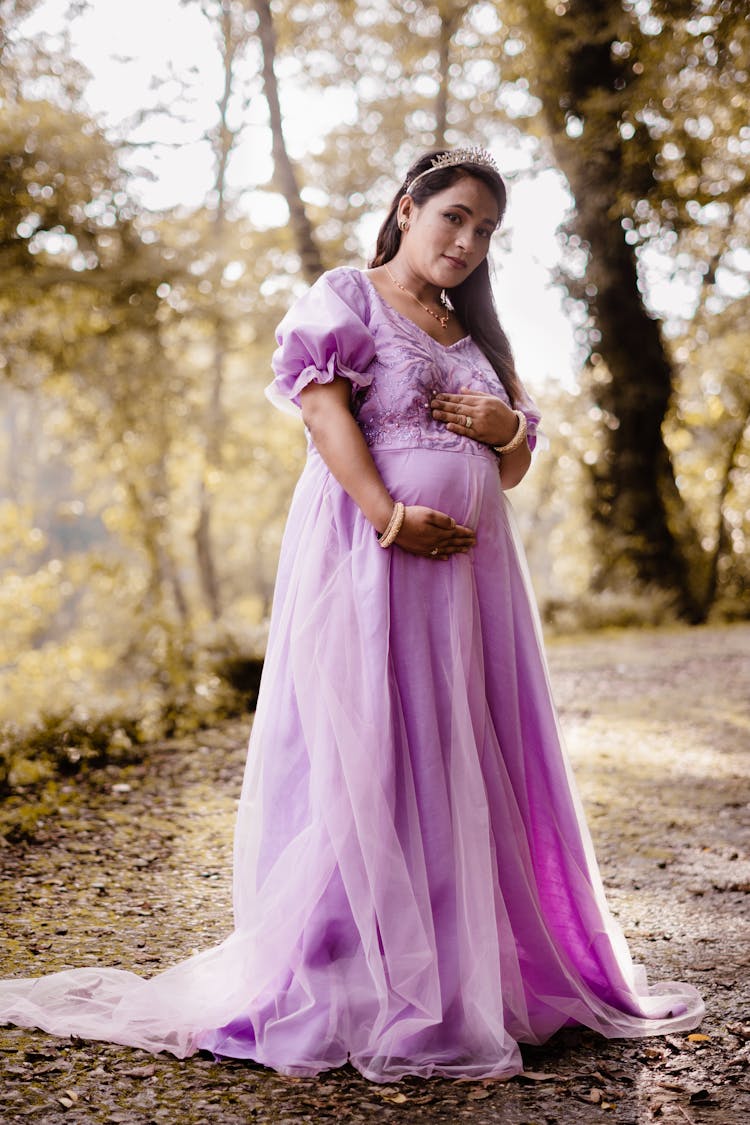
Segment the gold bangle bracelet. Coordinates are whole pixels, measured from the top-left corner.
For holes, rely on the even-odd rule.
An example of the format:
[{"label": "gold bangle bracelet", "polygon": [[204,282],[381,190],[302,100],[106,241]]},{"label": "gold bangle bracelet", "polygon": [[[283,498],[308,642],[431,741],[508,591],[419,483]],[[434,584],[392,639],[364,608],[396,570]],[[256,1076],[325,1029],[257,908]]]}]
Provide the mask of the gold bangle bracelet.
[{"label": "gold bangle bracelet", "polygon": [[388,521],[383,531],[378,533],[377,535],[378,541],[388,537],[394,524],[397,510],[396,507],[396,501],[395,503]]},{"label": "gold bangle bracelet", "polygon": [[394,503],[394,508],[388,523],[382,534],[378,538],[379,544],[382,548],[386,549],[391,546],[396,539],[400,531],[404,521],[405,513],[405,506],[402,502],[398,501]]},{"label": "gold bangle bracelet", "polygon": [[504,454],[511,453],[521,445],[526,438],[528,425],[526,416],[521,410],[514,410],[513,412],[518,420],[518,424],[516,432],[509,442],[504,445],[492,447],[497,454]]}]

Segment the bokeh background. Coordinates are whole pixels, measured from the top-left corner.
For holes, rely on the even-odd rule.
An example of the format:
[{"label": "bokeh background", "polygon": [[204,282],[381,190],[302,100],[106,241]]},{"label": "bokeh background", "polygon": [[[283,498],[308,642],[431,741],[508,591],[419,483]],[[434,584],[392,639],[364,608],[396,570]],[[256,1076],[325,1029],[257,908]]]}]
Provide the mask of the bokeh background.
[{"label": "bokeh background", "polygon": [[72,764],[102,740],[141,741],[208,721],[251,698],[263,646],[286,507],[305,455],[302,428],[266,404],[274,326],[295,297],[326,267],[365,263],[387,203],[413,157],[426,148],[480,143],[491,149],[508,176],[512,207],[493,251],[500,312],[526,383],[543,408],[548,445],[514,498],[543,615],[550,630],[730,620],[748,615],[750,271],[750,28],[746,3],[729,0],[481,0],[128,0],[0,0],[0,737],[0,764],[21,736],[62,740]]}]

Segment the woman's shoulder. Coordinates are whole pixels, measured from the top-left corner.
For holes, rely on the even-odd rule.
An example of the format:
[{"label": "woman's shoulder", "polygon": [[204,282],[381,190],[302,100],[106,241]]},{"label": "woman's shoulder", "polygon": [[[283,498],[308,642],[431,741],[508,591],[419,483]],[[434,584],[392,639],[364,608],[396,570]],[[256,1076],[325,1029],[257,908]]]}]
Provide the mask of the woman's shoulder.
[{"label": "woman's shoulder", "polygon": [[369,294],[361,271],[349,266],[341,266],[324,272],[296,300],[289,308],[276,329],[277,343],[305,340],[309,343],[313,340],[319,341],[325,337],[333,347],[345,349],[365,340],[372,346],[372,338],[370,326],[371,314]]},{"label": "woman's shoulder", "polygon": [[370,319],[370,303],[366,282],[361,271],[352,266],[340,266],[323,272],[304,292],[299,295],[289,308],[279,327],[282,331],[301,322],[319,321],[327,323],[360,321],[367,325]]},{"label": "woman's shoulder", "polygon": [[359,295],[364,300],[368,293],[367,282],[363,271],[353,266],[343,265],[326,271],[316,280],[315,285],[330,289],[343,297],[347,295]]},{"label": "woman's shoulder", "polygon": [[318,277],[308,292],[313,300],[318,299],[332,314],[338,309],[340,314],[347,315],[352,314],[366,325],[370,323],[372,311],[370,290],[363,271],[353,266],[343,265],[326,271]]},{"label": "woman's shoulder", "polygon": [[353,282],[363,288],[364,282],[364,271],[352,265],[341,265],[327,270],[320,276],[319,281],[324,279],[330,284]]}]

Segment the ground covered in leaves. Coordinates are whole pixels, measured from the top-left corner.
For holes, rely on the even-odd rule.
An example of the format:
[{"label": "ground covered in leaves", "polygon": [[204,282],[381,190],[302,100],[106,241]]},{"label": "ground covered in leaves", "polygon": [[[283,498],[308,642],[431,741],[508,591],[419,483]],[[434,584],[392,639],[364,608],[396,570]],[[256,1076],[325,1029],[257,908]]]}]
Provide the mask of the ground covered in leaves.
[{"label": "ground covered in leaves", "polygon": [[[289,1079],[243,1063],[198,1056],[182,1061],[105,1044],[82,1043],[10,1028],[0,1029],[1,1121],[183,1125],[326,1122],[469,1123],[476,1125],[587,1125],[594,1122],[738,1125],[750,1119],[750,920],[746,906],[750,882],[747,763],[750,710],[750,626],[737,627],[622,633],[553,642],[549,651],[553,683],[612,907],[621,921],[636,959],[647,964],[652,979],[680,979],[694,982],[706,995],[708,1015],[698,1035],[609,1042],[583,1030],[561,1033],[543,1048],[523,1049],[528,1076],[500,1084],[408,1079],[388,1087],[370,1084],[348,1068],[311,1079]],[[141,763],[105,767],[10,800],[0,818],[10,837],[0,849],[0,907],[3,919],[2,976],[32,975],[95,962],[150,974],[224,937],[230,926],[232,826],[250,720],[184,740],[152,746]]]}]

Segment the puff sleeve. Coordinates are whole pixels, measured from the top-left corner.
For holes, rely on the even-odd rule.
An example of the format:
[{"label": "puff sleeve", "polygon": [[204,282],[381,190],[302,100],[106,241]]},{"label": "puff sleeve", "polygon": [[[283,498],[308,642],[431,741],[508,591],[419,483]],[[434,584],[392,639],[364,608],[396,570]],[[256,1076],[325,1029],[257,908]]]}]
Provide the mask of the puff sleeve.
[{"label": "puff sleeve", "polygon": [[527,421],[527,441],[529,448],[533,451],[539,442],[539,448],[545,448],[547,443],[544,435],[538,429],[541,418],[540,411],[523,387],[522,393],[516,404],[517,409],[523,412]]},{"label": "puff sleeve", "polygon": [[276,330],[277,349],[271,360],[275,378],[266,389],[266,396],[279,409],[296,414],[299,407],[299,394],[310,382],[329,383],[337,376],[348,378],[354,390],[371,385],[373,375],[367,370],[376,354],[374,339],[366,323],[369,308],[368,301],[357,270],[342,267],[323,274],[313,285],[287,312]]}]

